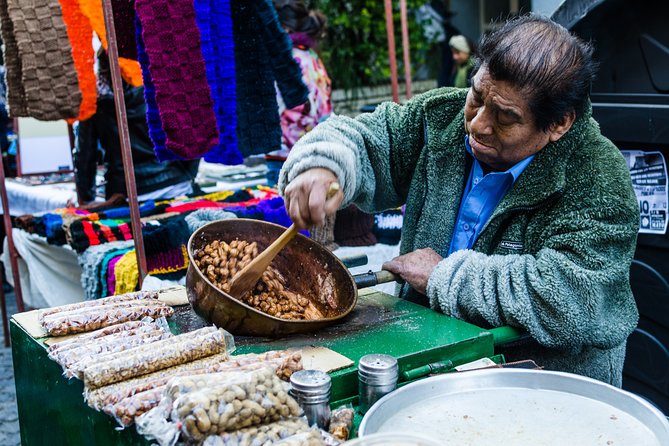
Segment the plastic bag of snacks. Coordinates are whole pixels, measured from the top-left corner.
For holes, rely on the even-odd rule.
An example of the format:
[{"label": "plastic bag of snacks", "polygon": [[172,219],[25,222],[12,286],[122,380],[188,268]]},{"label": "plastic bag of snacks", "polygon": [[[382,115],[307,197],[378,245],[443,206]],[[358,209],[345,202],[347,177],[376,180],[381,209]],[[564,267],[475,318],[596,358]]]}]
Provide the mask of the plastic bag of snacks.
[{"label": "plastic bag of snacks", "polygon": [[304,418],[296,417],[257,426],[245,428],[231,432],[225,432],[221,434],[207,437],[203,443],[203,446],[242,446],[255,444],[262,445],[269,445],[286,438],[302,433],[308,433],[311,429]]},{"label": "plastic bag of snacks", "polygon": [[106,305],[112,305],[124,302],[128,302],[140,300],[147,300],[152,299],[157,301],[158,297],[158,291],[139,291],[118,295],[110,296],[105,298],[76,303],[40,310],[38,314],[38,319],[41,324],[45,317],[59,313],[68,312],[75,310],[83,310]]},{"label": "plastic bag of snacks", "polygon": [[76,377],[81,379],[83,370],[87,365],[97,361],[106,354],[124,351],[137,346],[154,342],[172,337],[164,318],[159,319],[162,323],[149,319],[141,322],[133,328],[87,339],[76,339],[62,348],[49,349],[49,358],[60,364],[64,371],[64,375],[69,378]]},{"label": "plastic bag of snacks", "polygon": [[169,317],[175,311],[170,307],[155,299],[143,299],[132,301],[126,301],[91,307],[82,308],[45,315],[42,320],[42,327],[51,336],[61,336],[91,331],[129,321],[134,321],[149,317],[155,319],[161,317]]},{"label": "plastic bag of snacks", "polygon": [[348,440],[353,423],[355,412],[351,406],[342,406],[332,411],[330,418],[329,429],[329,433],[336,438],[343,441]]},{"label": "plastic bag of snacks", "polygon": [[[123,323],[114,325],[74,337],[52,344],[47,350],[49,357],[56,361],[58,357],[66,351],[70,349],[78,348],[83,343],[95,339],[122,332],[136,329],[144,325],[145,321],[130,321]],[[156,320],[164,320],[164,317]]]},{"label": "plastic bag of snacks", "polygon": [[[101,410],[135,394],[160,386],[164,386],[172,378],[191,374],[212,373],[241,368],[248,369],[268,366],[276,369],[277,376],[283,380],[289,381],[291,374],[302,369],[301,352],[293,350],[285,350],[281,351],[274,351],[258,354],[248,354],[228,357],[226,353],[215,355],[155,372],[133,379],[91,390],[85,389],[84,397],[89,406],[97,410]],[[231,344],[227,343],[229,349]]]},{"label": "plastic bag of snacks", "polygon": [[310,430],[311,431],[296,434],[292,436],[280,440],[272,444],[272,446],[328,446],[322,435],[320,430],[314,428]]},{"label": "plastic bag of snacks", "polygon": [[[174,377],[188,375],[196,375],[226,371],[248,371],[268,367],[274,369],[277,376],[287,381],[294,371],[302,370],[301,353],[296,351],[280,351],[231,357],[228,361],[213,363],[205,367],[191,370],[184,367],[180,370],[173,368],[173,375],[146,379],[139,378],[134,380],[133,386],[120,387],[106,396],[101,404],[99,402],[97,408],[101,407],[103,411],[116,419],[122,427],[132,424],[136,417],[157,406],[160,402],[168,381]],[[122,383],[107,387],[118,386]],[[93,395],[93,400],[97,397]],[[146,375],[151,376],[156,374]]]},{"label": "plastic bag of snacks", "polygon": [[92,389],[146,374],[227,351],[226,346],[232,338],[225,330],[212,327],[208,327],[149,344],[138,346],[122,352],[107,355],[99,361],[85,368],[83,374],[86,387]]},{"label": "plastic bag of snacks", "polygon": [[185,442],[202,442],[206,437],[298,416],[302,411],[295,400],[287,394],[286,383],[282,382],[271,367],[248,372],[232,371],[207,375],[200,375],[176,378],[168,384],[164,399],[159,406],[136,419],[137,429],[139,433],[157,440],[162,445],[173,445],[181,435]]}]

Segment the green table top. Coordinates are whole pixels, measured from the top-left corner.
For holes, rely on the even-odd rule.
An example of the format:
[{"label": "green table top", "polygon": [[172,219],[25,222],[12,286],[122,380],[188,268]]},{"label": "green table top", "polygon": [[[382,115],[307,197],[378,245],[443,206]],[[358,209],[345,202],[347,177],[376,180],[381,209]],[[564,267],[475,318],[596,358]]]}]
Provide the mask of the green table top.
[{"label": "green table top", "polygon": [[[357,391],[357,363],[362,356],[371,353],[384,353],[398,358],[401,374],[431,363],[449,361],[456,365],[494,355],[494,340],[491,332],[379,292],[361,293],[356,310],[342,323],[311,335],[298,335],[276,340],[253,338],[236,338],[237,354],[306,346],[310,345],[327,347],[351,359],[355,365],[331,373],[333,407],[345,402],[355,402]],[[63,377],[60,366],[47,358],[45,346],[41,340],[34,339],[12,320],[10,324],[21,437],[24,445],[64,444],[71,445],[115,445],[150,444],[130,428],[118,432],[113,418],[88,408],[82,398],[83,383],[75,379],[69,381]],[[188,331],[204,324],[187,306],[179,308],[170,324],[175,333]]]}]

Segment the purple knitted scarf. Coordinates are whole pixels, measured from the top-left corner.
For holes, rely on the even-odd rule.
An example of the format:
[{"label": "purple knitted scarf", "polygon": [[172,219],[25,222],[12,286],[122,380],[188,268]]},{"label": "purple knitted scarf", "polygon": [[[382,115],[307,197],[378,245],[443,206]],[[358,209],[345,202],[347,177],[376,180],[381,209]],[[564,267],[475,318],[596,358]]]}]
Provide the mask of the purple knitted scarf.
[{"label": "purple knitted scarf", "polygon": [[210,88],[207,80],[204,61],[200,49],[200,35],[196,20],[193,0],[135,0],[136,12],[142,27],[142,36],[149,62],[149,68],[155,89],[155,97],[166,138],[166,147],[177,155],[190,159],[200,157],[219,142],[219,135]]}]

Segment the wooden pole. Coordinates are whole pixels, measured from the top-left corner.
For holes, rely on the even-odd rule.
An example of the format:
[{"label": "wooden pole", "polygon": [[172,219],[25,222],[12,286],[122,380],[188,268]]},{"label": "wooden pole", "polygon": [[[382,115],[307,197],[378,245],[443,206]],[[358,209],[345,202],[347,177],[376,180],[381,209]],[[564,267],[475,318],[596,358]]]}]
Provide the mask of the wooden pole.
[{"label": "wooden pole", "polygon": [[392,4],[392,0],[385,0],[385,13],[387,33],[388,47],[391,81],[391,85],[393,101],[399,104],[399,92],[397,67],[395,43],[394,30]]},{"label": "wooden pole", "polygon": [[405,78],[405,85],[406,89],[405,93],[406,99],[410,99],[412,96],[412,79],[410,55],[410,46],[408,26],[407,0],[400,0],[400,9],[401,25],[402,37],[403,55]]},{"label": "wooden pole", "polygon": [[118,52],[111,0],[102,0],[104,16],[108,45],[107,51],[109,60],[119,133],[126,185],[131,219],[132,231],[136,252],[139,275],[139,283],[140,287],[148,271],[141,226],[134,169],[132,156],[124,94],[118,58]]}]

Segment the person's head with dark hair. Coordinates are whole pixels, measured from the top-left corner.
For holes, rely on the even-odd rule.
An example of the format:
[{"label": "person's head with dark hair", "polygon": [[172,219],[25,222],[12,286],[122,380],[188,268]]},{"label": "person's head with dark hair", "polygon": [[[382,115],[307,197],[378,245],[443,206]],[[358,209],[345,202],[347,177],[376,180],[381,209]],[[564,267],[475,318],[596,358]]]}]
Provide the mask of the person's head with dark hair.
[{"label": "person's head with dark hair", "polygon": [[547,130],[551,124],[559,122],[564,115],[573,111],[578,117],[585,109],[591,84],[596,70],[596,65],[592,60],[593,47],[572,34],[565,28],[545,17],[529,14],[507,21],[501,28],[482,38],[477,55],[477,68],[484,65],[492,77],[497,80],[509,82],[530,94],[530,106],[535,116],[537,127],[542,130]]},{"label": "person's head with dark hair", "polygon": [[590,86],[597,66],[592,60],[592,47],[549,19],[535,15],[525,15],[508,21],[498,29],[482,38],[476,56],[476,63],[472,79],[472,87],[468,95],[465,110],[466,125],[473,153],[481,161],[493,168],[507,168],[542,149],[546,144],[559,140],[571,127],[574,121],[583,114],[587,106]]},{"label": "person's head with dark hair", "polygon": [[289,34],[299,33],[304,34],[315,41],[322,39],[325,35],[326,17],[321,11],[310,11],[303,0],[275,0],[275,5],[280,22]]}]

